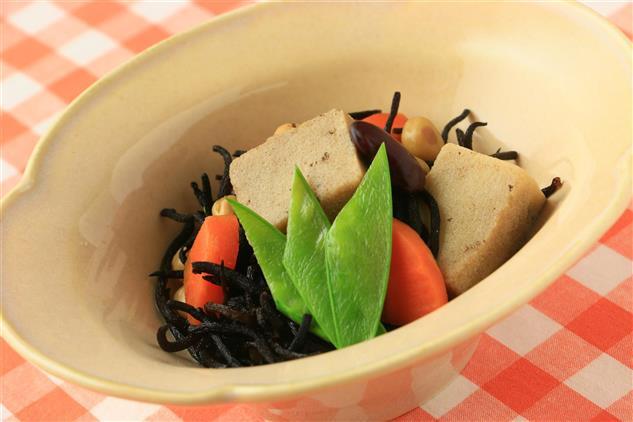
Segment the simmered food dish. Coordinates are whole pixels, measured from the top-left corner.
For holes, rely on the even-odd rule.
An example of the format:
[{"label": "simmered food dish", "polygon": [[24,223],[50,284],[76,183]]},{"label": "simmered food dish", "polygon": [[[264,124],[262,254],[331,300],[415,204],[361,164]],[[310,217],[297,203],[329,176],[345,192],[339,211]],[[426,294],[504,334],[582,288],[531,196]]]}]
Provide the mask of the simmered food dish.
[{"label": "simmered food dish", "polygon": [[[475,130],[486,123],[472,122],[464,131],[456,126],[471,115],[467,110],[449,122],[441,133],[424,117],[409,118],[398,112],[400,93],[394,94],[390,114],[377,110],[349,113],[334,109],[303,123],[281,125],[268,140],[249,151],[230,153],[218,145],[213,149],[224,158],[225,167],[214,197],[208,175],[202,175],[201,185],[191,183],[201,209],[186,215],[167,208],[160,214],[182,224],[182,230],[166,249],[159,270],[151,275],[157,278],[155,296],[157,307],[166,323],[157,332],[159,346],[170,353],[187,349],[195,360],[205,367],[250,366],[303,357],[365,341],[428,314],[465,291],[502,265],[525,241],[547,197],[561,185],[558,179],[542,191],[526,172],[510,161],[519,157],[515,151],[498,152],[490,156],[472,151]],[[449,134],[455,128],[457,144],[448,142]]]}]

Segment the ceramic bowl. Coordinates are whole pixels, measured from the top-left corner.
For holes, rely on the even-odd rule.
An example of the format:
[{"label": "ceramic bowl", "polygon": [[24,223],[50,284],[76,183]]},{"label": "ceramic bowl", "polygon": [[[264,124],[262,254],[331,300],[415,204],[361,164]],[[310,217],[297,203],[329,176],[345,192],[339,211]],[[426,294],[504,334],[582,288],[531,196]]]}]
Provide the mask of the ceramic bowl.
[{"label": "ceramic bowl", "polygon": [[[236,11],[157,45],[95,84],[69,107],[37,147],[23,180],[3,202],[2,331],[6,339],[20,354],[54,375],[103,393],[152,402],[190,404],[252,402],[270,419],[383,419],[401,414],[437,392],[468,362],[480,333],[541,291],[586,251],[626,208],[631,192],[631,69],[629,41],[586,8],[569,3],[330,3],[261,4]],[[222,165],[210,149],[215,142],[232,149],[252,147],[265,139],[279,123],[304,120],[334,107],[350,111],[378,107],[387,108],[394,90],[403,92],[402,110],[409,115],[425,115],[440,126],[467,106],[489,124],[476,143],[484,150],[500,146],[521,152],[520,163],[545,187],[554,175],[564,179],[566,187],[549,202],[533,238],[514,257],[475,287],[432,314],[374,340],[315,357],[254,368],[216,370],[199,368],[183,354],[168,354],[156,347],[155,332],[162,323],[153,305],[153,281],[146,275],[156,268],[166,244],[178,226],[157,216],[161,207],[193,208],[188,183],[205,171],[215,175]]]}]

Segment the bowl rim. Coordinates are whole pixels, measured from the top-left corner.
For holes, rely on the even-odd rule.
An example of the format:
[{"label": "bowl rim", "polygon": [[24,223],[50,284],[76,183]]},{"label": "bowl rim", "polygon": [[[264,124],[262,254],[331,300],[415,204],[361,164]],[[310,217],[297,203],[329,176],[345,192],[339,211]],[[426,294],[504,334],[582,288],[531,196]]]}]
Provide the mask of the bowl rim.
[{"label": "bowl rim", "polygon": [[[629,204],[631,192],[629,181],[621,184],[616,196],[603,211],[602,218],[592,226],[589,234],[574,244],[561,259],[558,264],[542,274],[535,280],[532,288],[523,290],[502,306],[489,312],[478,319],[473,320],[454,331],[438,335],[431,344],[427,343],[384,360],[369,363],[364,366],[330,376],[322,376],[296,383],[262,385],[226,385],[196,392],[181,393],[136,386],[103,378],[68,366],[48,357],[20,335],[4,316],[4,312],[0,308],[0,334],[12,348],[27,360],[47,372],[83,387],[109,395],[148,402],[178,404],[207,404],[223,402],[258,402],[293,396],[363,377],[385,373],[410,361],[424,349],[424,354],[429,356],[473,337],[473,333],[481,331],[529,300],[545,288],[595,242],[615,221]],[[0,216],[35,183],[42,160],[51,140],[76,109],[92,98],[99,87],[124,72],[137,66],[148,57],[157,54],[183,39],[204,31],[219,24],[273,6],[267,2],[243,6],[213,18],[186,31],[174,35],[158,43],[107,73],[71,102],[40,139],[32,152],[21,180],[0,201]],[[566,13],[575,13],[590,19],[595,26],[609,35],[608,39],[624,54],[630,55],[631,43],[621,31],[604,17],[584,4],[570,0],[561,3],[537,4],[533,6],[557,9]],[[626,168],[632,167],[630,161]]]}]

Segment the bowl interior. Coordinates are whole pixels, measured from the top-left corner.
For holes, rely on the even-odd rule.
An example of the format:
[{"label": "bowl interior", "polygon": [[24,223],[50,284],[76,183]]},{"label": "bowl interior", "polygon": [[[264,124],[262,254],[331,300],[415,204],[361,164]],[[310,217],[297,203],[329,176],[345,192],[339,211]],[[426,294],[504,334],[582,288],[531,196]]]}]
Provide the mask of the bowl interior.
[{"label": "bowl interior", "polygon": [[[616,217],[630,191],[631,99],[630,63],[612,30],[578,6],[511,3],[470,4],[398,3],[390,4],[267,4],[238,12],[161,45],[99,83],[71,107],[45,139],[25,181],[8,200],[3,211],[3,318],[19,349],[41,363],[53,361],[87,377],[73,379],[104,389],[103,379],[120,394],[156,400],[179,401],[243,399],[230,385],[252,392],[262,385],[288,388],[295,383],[357,376],[364,368],[404,364],[409,357],[435,353],[476,334],[541,290],[568,266]],[[549,202],[532,240],[504,266],[467,293],[427,317],[374,341],[317,357],[265,367],[217,371],[197,368],[184,354],[166,354],[156,346],[155,331],[161,323],[153,303],[153,281],[146,276],[156,268],[169,239],[175,235],[179,225],[159,218],[158,211],[166,206],[191,211],[194,205],[188,184],[205,171],[212,175],[221,171],[221,159],[210,151],[214,143],[232,149],[247,149],[262,142],[281,122],[300,122],[335,107],[350,111],[379,107],[387,109],[394,90],[403,92],[402,112],[429,117],[439,127],[466,107],[488,124],[474,143],[477,150],[491,153],[499,147],[520,151],[520,163],[543,187],[556,175],[565,181],[565,189]],[[60,365],[48,369],[72,378]]]}]

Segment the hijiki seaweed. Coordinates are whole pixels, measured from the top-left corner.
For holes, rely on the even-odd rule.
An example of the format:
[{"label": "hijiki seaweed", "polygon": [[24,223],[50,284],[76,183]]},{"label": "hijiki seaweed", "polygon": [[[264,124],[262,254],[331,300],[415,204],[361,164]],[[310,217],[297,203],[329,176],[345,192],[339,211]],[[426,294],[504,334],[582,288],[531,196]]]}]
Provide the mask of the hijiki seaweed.
[{"label": "hijiki seaweed", "polygon": [[550,185],[542,189],[541,190],[546,198],[548,198],[554,193],[561,188],[563,183],[559,177],[554,177],[552,180]]},{"label": "hijiki seaweed", "polygon": [[[296,323],[277,311],[264,278],[241,227],[239,251],[235,270],[225,268],[223,263],[193,262],[193,272],[205,274],[204,279],[221,286],[225,294],[225,304],[207,303],[204,308],[195,308],[185,303],[171,299],[171,290],[168,285],[169,279],[183,279],[183,271],[173,270],[171,262],[174,255],[179,253],[179,259],[184,263],[198,231],[205,217],[210,215],[213,198],[208,174],[202,174],[200,187],[196,181],[190,184],[201,209],[191,214],[180,213],[173,209],[162,209],[160,215],[182,224],[181,230],[168,246],[161,261],[160,269],[150,275],[157,278],[155,289],[155,303],[166,324],[157,330],[157,342],[162,349],[168,352],[177,352],[187,349],[194,360],[204,367],[220,368],[248,366],[285,361],[331,350],[333,346],[310,333],[311,315],[304,315],[301,325]],[[219,177],[218,198],[230,194],[232,190],[228,171],[233,156],[225,149],[216,145],[212,149],[223,157],[225,170]],[[191,325],[181,313],[187,313],[202,322],[198,325]],[[233,155],[238,156],[243,151],[236,151]],[[173,338],[168,339],[168,331]]]},{"label": "hijiki seaweed", "polygon": [[[475,130],[479,127],[487,126],[486,122],[475,121],[469,125],[465,132],[459,128],[455,128],[456,137],[459,145],[472,150],[473,148],[473,137]],[[448,142],[448,137],[451,129],[469,116],[471,112],[469,109],[464,109],[459,115],[449,121],[442,130],[441,136],[445,144]],[[563,183],[559,177],[554,177],[549,185],[541,190],[546,198],[548,198],[562,187]],[[520,157],[517,151],[502,151],[500,147],[496,152],[489,156],[502,160],[516,160]],[[428,165],[432,168],[432,162]]]},{"label": "hijiki seaweed", "polygon": [[[487,122],[474,121],[468,126],[465,132],[459,128],[455,128],[456,137],[459,145],[472,150],[473,148],[473,137],[475,130],[479,127],[487,126]],[[441,136],[444,142],[447,143],[451,129],[469,116],[471,112],[469,109],[464,109],[459,115],[449,121],[442,130]],[[502,160],[514,160],[518,159],[519,154],[515,151],[506,151],[502,152],[500,148],[493,154],[490,156]]]}]

